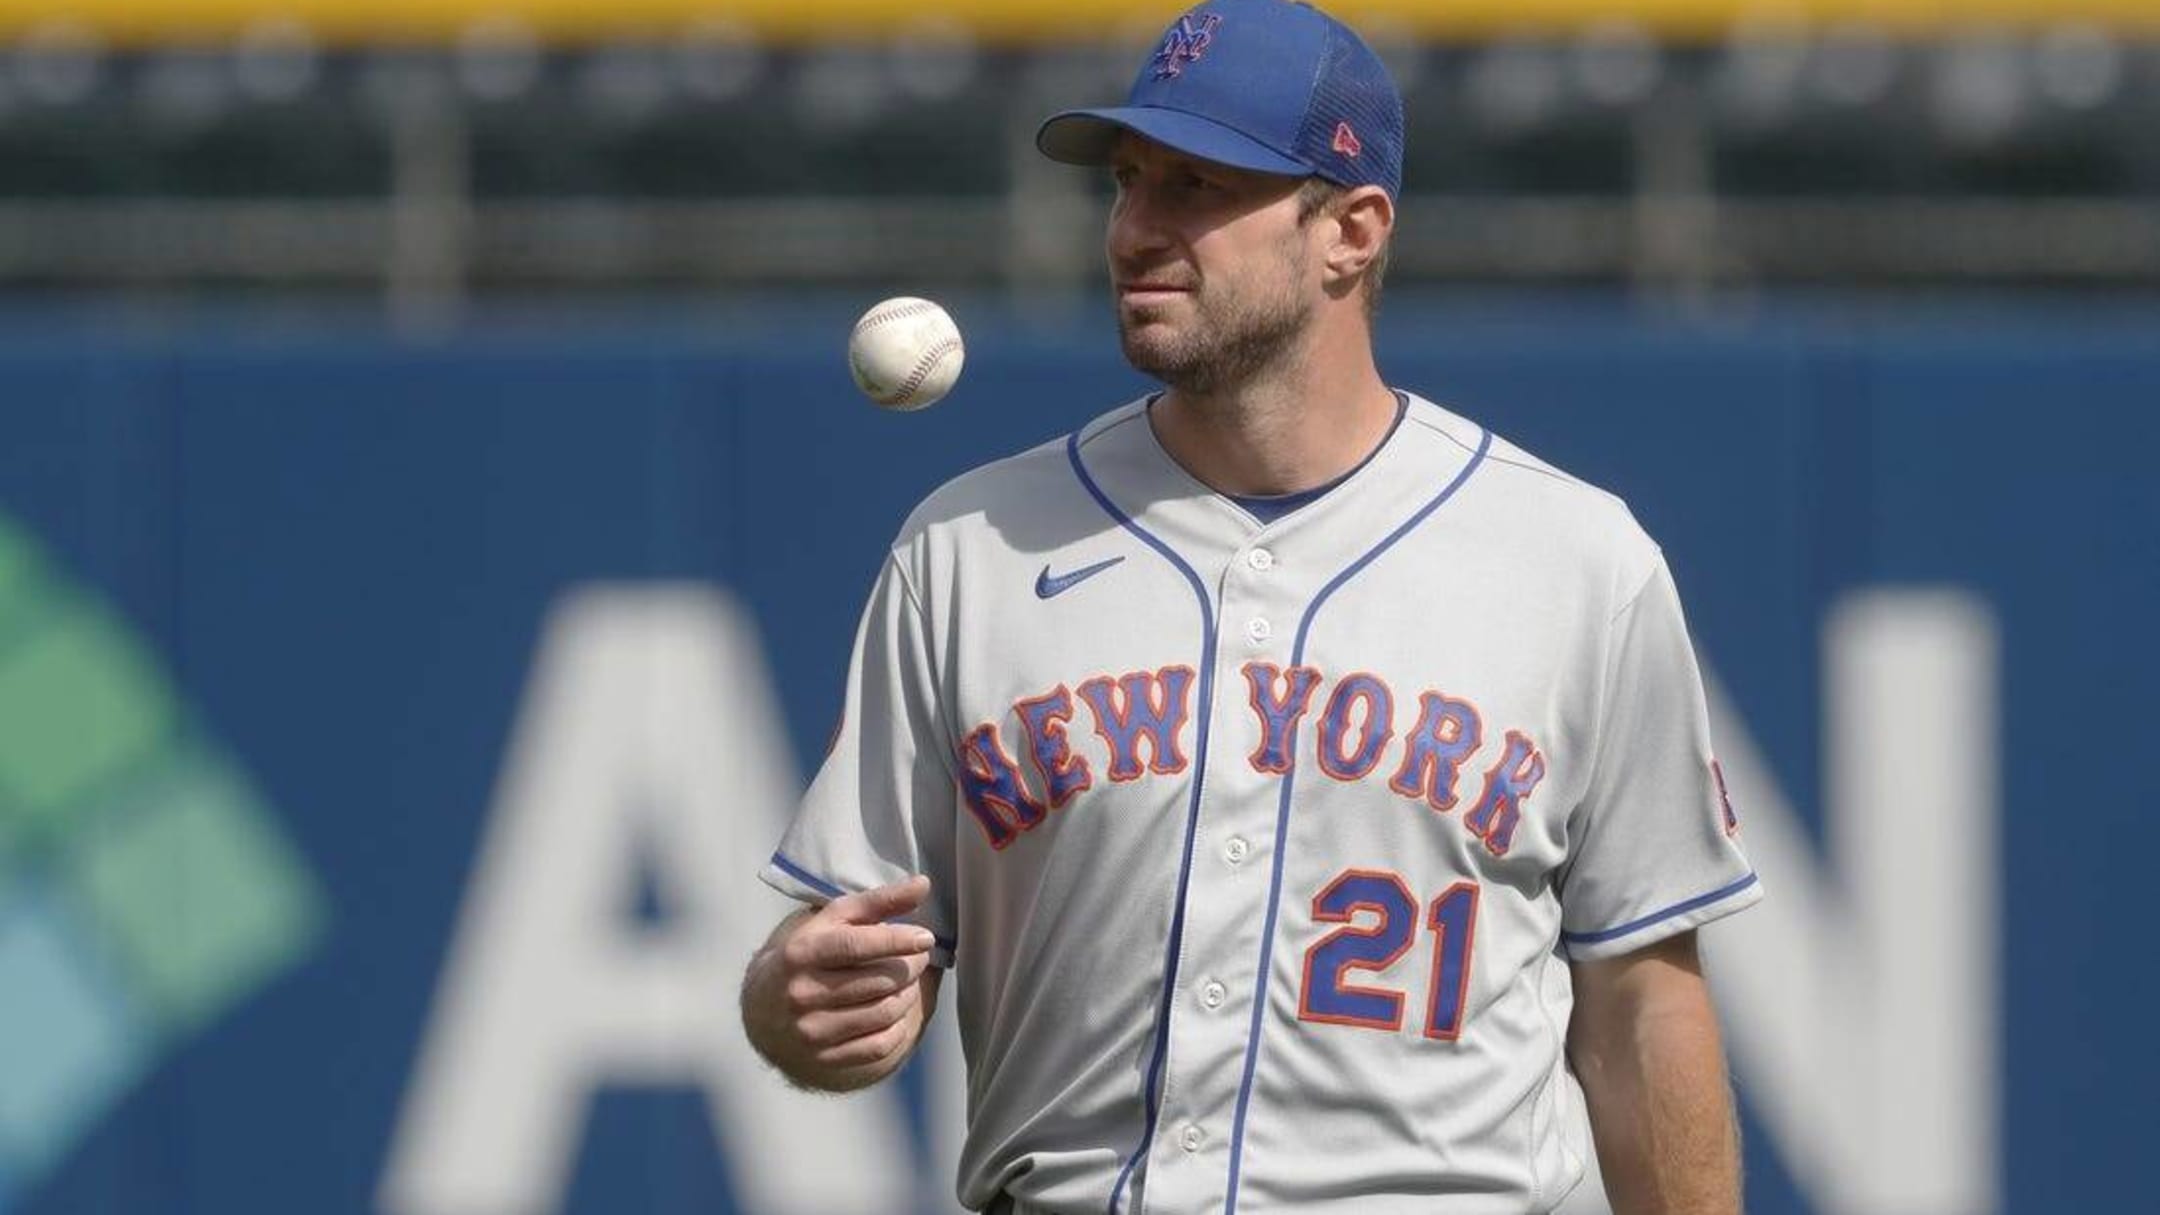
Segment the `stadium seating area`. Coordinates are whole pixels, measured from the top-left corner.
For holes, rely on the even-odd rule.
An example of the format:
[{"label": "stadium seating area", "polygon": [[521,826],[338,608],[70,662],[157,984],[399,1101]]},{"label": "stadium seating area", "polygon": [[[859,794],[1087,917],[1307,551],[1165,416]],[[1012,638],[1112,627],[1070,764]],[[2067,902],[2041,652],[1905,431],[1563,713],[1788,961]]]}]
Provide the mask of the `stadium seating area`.
[{"label": "stadium seating area", "polygon": [[[1036,118],[1058,105],[1115,98],[1135,57],[1126,42],[1051,49],[980,48],[959,34],[776,48],[716,30],[660,41],[569,49],[545,46],[514,26],[480,26],[453,48],[388,51],[320,48],[288,23],[260,30],[230,47],[107,51],[80,35],[24,39],[0,64],[0,282],[30,285],[135,276],[223,281],[364,280],[397,261],[387,248],[427,216],[451,216],[464,278],[489,283],[757,279],[769,257],[663,255],[686,240],[710,248],[769,220],[795,274],[841,281],[885,275],[857,238],[873,228],[896,259],[958,279],[1013,279],[1047,270],[1012,233],[1016,216],[1056,228],[1095,185],[1034,163],[1028,144]],[[1674,273],[1719,279],[1966,278],[2152,285],[2160,279],[2160,47],[2084,25],[1906,41],[1858,28],[1737,35],[1711,47],[1664,44],[1637,27],[1609,24],[1568,36],[1389,46],[1410,107],[1409,191],[1436,231],[1406,234],[1400,273],[1412,278],[1623,280]],[[175,228],[189,233],[183,251],[123,264],[100,254],[113,235]],[[249,209],[272,203],[319,208],[273,249],[247,238]],[[1955,251],[1903,237],[1959,216]],[[1700,247],[1682,256],[1654,233],[1692,227]],[[1854,240],[1882,255],[1835,263]]]}]

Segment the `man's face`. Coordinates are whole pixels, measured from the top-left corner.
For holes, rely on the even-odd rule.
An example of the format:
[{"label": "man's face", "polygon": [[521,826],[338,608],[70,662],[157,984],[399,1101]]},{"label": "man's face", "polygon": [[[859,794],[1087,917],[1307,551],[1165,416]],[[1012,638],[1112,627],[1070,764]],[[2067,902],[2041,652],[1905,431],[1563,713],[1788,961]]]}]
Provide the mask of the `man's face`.
[{"label": "man's face", "polygon": [[1301,179],[1240,170],[1192,157],[1128,133],[1113,148],[1109,165],[1118,189],[1108,225],[1106,246],[1124,355],[1136,369],[1178,389],[1207,394],[1242,384],[1290,350],[1310,319],[1320,289],[1307,244],[1310,227],[1299,222],[1297,195]]}]

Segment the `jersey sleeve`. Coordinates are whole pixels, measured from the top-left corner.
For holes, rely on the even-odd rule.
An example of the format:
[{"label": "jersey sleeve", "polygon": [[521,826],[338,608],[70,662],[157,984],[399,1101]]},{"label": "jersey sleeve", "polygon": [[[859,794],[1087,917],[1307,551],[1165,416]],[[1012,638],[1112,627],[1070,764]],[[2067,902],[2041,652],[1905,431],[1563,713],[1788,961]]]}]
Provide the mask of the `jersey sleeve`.
[{"label": "jersey sleeve", "polygon": [[954,781],[928,632],[920,604],[899,563],[887,559],[858,627],[848,674],[841,719],[827,753],[791,824],[759,878],[786,895],[813,904],[922,873],[931,878],[931,897],[908,920],[928,928],[937,939],[931,963],[949,968],[955,946]]},{"label": "jersey sleeve", "polygon": [[1613,621],[1604,666],[1594,763],[1585,798],[1573,811],[1576,844],[1561,877],[1562,941],[1568,956],[1578,961],[1622,955],[1743,909],[1764,893],[1738,842],[1738,828],[1712,753],[1705,699],[1674,583],[1661,557],[1644,586]]}]

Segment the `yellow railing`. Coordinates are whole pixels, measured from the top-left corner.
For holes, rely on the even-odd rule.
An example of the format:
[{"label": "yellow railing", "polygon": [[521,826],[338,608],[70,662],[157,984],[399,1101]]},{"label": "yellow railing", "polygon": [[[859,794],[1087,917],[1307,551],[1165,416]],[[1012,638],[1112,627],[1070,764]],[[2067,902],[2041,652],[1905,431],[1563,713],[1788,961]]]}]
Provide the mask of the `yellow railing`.
[{"label": "yellow railing", "polygon": [[[64,31],[120,46],[225,41],[273,24],[296,24],[329,44],[444,43],[460,39],[476,27],[520,28],[549,43],[573,43],[679,36],[691,30],[728,30],[773,42],[826,42],[958,29],[992,44],[1037,44],[1101,38],[1142,39],[1181,7],[1175,0],[727,0],[0,0],[0,41]],[[1322,6],[1368,28],[1437,41],[1468,40],[1522,32],[1564,32],[1618,20],[1632,22],[1668,40],[1695,41],[1719,38],[1738,25],[1789,25],[1802,28],[1861,23],[1899,35],[1923,36],[1972,28],[2029,28],[2084,21],[2139,36],[2160,36],[2160,0],[1634,0],[1335,0]]]}]

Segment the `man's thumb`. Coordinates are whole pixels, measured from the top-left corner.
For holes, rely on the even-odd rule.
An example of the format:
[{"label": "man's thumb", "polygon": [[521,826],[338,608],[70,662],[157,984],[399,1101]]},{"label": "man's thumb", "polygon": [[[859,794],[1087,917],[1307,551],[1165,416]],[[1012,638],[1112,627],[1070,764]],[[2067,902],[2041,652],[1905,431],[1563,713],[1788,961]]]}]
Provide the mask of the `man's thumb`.
[{"label": "man's thumb", "polygon": [[903,916],[921,906],[930,894],[930,881],[925,875],[914,875],[900,881],[843,896],[830,903],[827,910],[836,918],[850,924],[873,924]]}]

